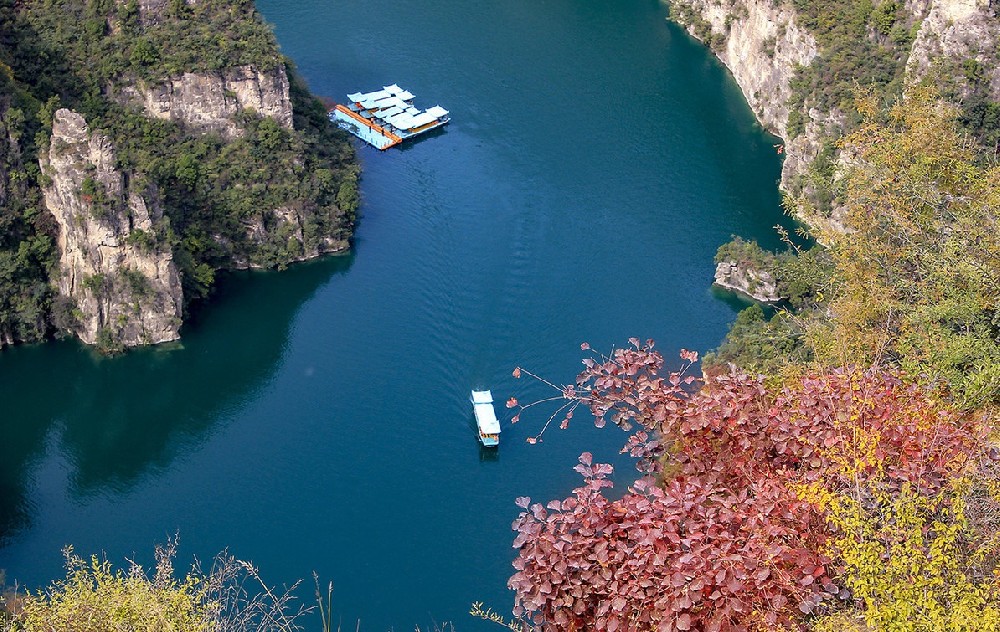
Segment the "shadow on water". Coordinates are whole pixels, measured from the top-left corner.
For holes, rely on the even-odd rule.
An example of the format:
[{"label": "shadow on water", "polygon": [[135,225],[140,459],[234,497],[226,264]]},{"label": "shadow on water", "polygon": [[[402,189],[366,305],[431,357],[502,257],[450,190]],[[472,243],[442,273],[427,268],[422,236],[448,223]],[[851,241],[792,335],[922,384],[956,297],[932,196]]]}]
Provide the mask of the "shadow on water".
[{"label": "shadow on water", "polygon": [[176,458],[207,438],[215,428],[266,387],[281,361],[296,311],[333,275],[346,273],[353,261],[353,254],[300,264],[285,272],[239,272],[221,279],[217,297],[193,324],[185,327],[181,342],[131,352],[119,357],[107,358],[72,340],[7,350],[0,355],[0,435],[3,447],[0,459],[0,544],[31,523],[30,493],[32,465],[45,455],[48,443],[60,451],[70,466],[70,493],[79,499],[107,489],[121,494],[149,473],[164,469]]},{"label": "shadow on water", "polygon": [[411,150],[417,145],[434,138],[444,135],[447,131],[448,125],[442,125],[442,126],[426,131],[415,137],[406,140],[397,147],[393,148],[403,152]]},{"label": "shadow on water", "polygon": [[500,460],[498,447],[485,447],[480,444],[479,447],[479,460],[481,463],[492,462],[497,462]]},{"label": "shadow on water", "polygon": [[735,314],[754,305],[759,305],[769,318],[775,314],[783,305],[776,305],[757,302],[733,290],[726,289],[713,284],[710,288],[711,295],[717,300],[730,306]]}]

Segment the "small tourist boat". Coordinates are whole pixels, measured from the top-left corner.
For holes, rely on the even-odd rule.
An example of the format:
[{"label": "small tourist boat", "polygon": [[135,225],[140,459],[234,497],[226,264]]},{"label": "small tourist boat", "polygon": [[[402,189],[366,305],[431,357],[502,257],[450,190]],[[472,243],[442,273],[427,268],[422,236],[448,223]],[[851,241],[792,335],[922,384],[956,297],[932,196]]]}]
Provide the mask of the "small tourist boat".
[{"label": "small tourist boat", "polygon": [[489,390],[481,391],[472,390],[471,399],[478,428],[479,440],[484,447],[496,447],[499,443],[500,425],[495,413],[492,395]]}]

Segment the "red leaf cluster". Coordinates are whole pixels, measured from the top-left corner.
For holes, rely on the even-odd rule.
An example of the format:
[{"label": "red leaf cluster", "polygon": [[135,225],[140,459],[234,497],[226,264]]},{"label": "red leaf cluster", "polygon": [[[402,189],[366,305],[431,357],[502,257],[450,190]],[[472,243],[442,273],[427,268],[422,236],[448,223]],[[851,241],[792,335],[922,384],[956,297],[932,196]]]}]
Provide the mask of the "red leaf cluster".
[{"label": "red leaf cluster", "polygon": [[[776,393],[769,393],[760,379],[736,372],[697,380],[678,371],[661,377],[662,356],[633,340],[633,348],[619,350],[601,363],[589,360],[577,381],[577,397],[590,407],[598,422],[607,418],[625,428],[637,423],[643,428],[632,436],[625,448],[640,458],[641,477],[620,500],[610,501],[604,494],[612,466],[594,463],[586,452],[575,469],[583,475],[583,483],[569,498],[542,506],[522,497],[518,503],[525,511],[514,521],[516,558],[509,585],[516,593],[515,612],[545,630],[729,630],[793,628],[826,599],[847,594],[832,580],[831,561],[822,554],[829,529],[818,509],[796,496],[795,485],[817,481],[835,489],[877,472],[881,484],[894,487],[906,482],[931,491],[964,466],[983,436],[978,427],[932,403],[923,393],[884,372],[841,372],[808,377]],[[664,485],[654,483],[661,462],[665,464]]]}]

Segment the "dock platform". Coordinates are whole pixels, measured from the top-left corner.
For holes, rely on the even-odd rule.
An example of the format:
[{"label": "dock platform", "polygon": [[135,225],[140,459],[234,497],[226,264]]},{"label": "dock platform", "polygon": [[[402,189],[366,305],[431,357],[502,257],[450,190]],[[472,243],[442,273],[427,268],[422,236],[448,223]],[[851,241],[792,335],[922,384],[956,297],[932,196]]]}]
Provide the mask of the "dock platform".
[{"label": "dock platform", "polygon": [[331,121],[377,149],[384,150],[399,144],[418,135],[445,125],[450,119],[449,112],[438,105],[423,111],[413,106],[414,95],[394,84],[377,91],[365,93],[360,92],[347,95],[349,100],[347,105],[337,104],[329,114]]}]

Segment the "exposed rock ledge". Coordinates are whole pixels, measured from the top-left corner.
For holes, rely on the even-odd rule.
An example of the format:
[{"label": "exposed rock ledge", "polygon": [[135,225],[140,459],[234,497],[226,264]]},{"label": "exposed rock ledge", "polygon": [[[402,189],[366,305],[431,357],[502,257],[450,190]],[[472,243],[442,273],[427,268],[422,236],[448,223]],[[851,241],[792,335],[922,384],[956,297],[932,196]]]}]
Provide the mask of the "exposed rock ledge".
[{"label": "exposed rock ledge", "polygon": [[279,64],[272,70],[262,71],[252,66],[238,66],[213,74],[186,73],[155,85],[123,86],[119,90],[124,101],[138,105],[151,117],[178,121],[192,130],[202,132],[217,131],[229,140],[238,137],[244,132],[236,121],[236,115],[242,110],[253,110],[262,116],[271,117],[284,127],[291,129],[293,121],[292,105],[289,96],[289,81],[283,66]]},{"label": "exposed rock ledge", "polygon": [[50,150],[38,158],[43,172],[51,180],[43,188],[45,203],[59,225],[57,240],[60,253],[59,294],[72,304],[73,322],[66,325],[87,344],[110,343],[132,346],[176,340],[181,322],[182,299],[180,279],[170,251],[156,245],[154,224],[161,214],[154,190],[135,191],[130,184],[131,178],[115,169],[114,147],[106,136],[90,131],[83,115],[61,108],[54,115]]},{"label": "exposed rock ledge", "polygon": [[717,264],[714,283],[721,287],[741,293],[757,301],[768,303],[777,303],[782,300],[774,277],[767,271],[757,270],[736,261],[723,261]]}]

